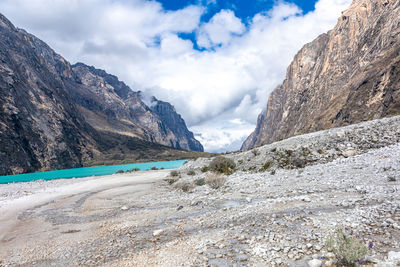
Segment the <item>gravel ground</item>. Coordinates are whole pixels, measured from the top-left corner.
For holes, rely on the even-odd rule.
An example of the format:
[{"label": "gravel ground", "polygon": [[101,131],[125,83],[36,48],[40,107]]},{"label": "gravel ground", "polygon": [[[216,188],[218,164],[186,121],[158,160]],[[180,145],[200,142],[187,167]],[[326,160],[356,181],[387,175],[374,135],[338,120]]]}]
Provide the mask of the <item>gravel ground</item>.
[{"label": "gravel ground", "polygon": [[[227,155],[235,160],[239,168],[237,172],[227,177],[226,183],[219,189],[212,189],[208,185],[194,186],[193,181],[211,174],[198,171],[210,160],[203,159],[187,163],[180,171],[182,178],[172,186],[164,179],[170,178],[168,170],[70,180],[0,185],[0,213],[8,215],[0,218],[0,266],[211,266],[335,266],[335,256],[325,249],[325,240],[337,226],[348,227],[366,244],[372,242],[373,246],[369,251],[366,266],[398,266],[400,258],[400,170],[399,117],[377,121],[296,137],[256,149],[258,153],[248,152]],[[280,165],[280,155],[287,150],[292,150],[286,165]],[[192,183],[186,192],[176,188],[179,183]],[[260,171],[260,166],[266,161],[272,161],[271,168]],[[310,153],[296,153],[300,147],[306,147]],[[196,174],[192,176],[186,174],[189,169],[195,170]],[[295,166],[299,157],[304,166]]]}]

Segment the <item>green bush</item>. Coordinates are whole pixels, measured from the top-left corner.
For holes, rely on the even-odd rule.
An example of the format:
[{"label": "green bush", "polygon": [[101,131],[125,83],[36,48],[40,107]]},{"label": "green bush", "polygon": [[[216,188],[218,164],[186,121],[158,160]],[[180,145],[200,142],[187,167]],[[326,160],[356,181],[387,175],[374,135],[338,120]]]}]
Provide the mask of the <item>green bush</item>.
[{"label": "green bush", "polygon": [[171,171],[170,174],[172,177],[178,177],[179,176],[179,172],[174,170],[175,171]]},{"label": "green bush", "polygon": [[195,171],[193,170],[188,170],[187,175],[193,176],[196,175]]},{"label": "green bush", "polygon": [[119,170],[115,173],[119,174],[123,174],[125,172],[123,170]]},{"label": "green bush", "polygon": [[150,169],[153,170],[158,170],[158,168],[154,166]]},{"label": "green bush", "polygon": [[201,186],[205,185],[205,179],[203,178],[199,178],[201,179],[197,179],[195,182],[195,183],[197,186]]},{"label": "green bush", "polygon": [[201,172],[206,173],[204,172],[208,172],[208,167],[207,166],[203,166],[201,169]]},{"label": "green bush", "polygon": [[274,164],[270,161],[267,161],[263,166],[262,169],[265,171],[269,169],[271,166],[272,168],[272,164]]},{"label": "green bush", "polygon": [[341,228],[337,228],[328,238],[326,244],[326,248],[334,253],[338,261],[341,265],[339,266],[357,266],[358,262],[363,260],[367,253],[368,249],[363,242],[354,236],[353,231],[347,231]]},{"label": "green bush", "polygon": [[214,158],[209,165],[208,169],[209,168],[212,171],[218,173],[222,173],[228,175],[232,174],[235,171],[236,165],[232,159],[229,159],[225,157],[220,156],[215,158]]}]

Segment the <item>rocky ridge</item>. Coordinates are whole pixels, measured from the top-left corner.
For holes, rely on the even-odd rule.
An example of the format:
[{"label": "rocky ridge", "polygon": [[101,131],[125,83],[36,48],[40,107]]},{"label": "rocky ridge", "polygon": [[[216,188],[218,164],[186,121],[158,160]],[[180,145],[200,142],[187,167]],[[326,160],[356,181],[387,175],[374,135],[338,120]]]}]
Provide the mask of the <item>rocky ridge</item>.
[{"label": "rocky ridge", "polygon": [[349,9],[343,12],[334,29],[325,34],[320,35],[317,39],[306,45],[300,50],[287,70],[286,80],[272,92],[269,97],[266,111],[259,116],[256,129],[247,139],[242,146],[242,151],[300,134],[316,131],[399,114],[400,110],[400,19],[400,0],[354,0]]},{"label": "rocky ridge", "polygon": [[[226,154],[224,156],[235,161],[237,170],[247,172],[273,172],[278,169],[292,169],[303,168],[309,165],[328,163],[339,158],[346,158],[365,153],[371,150],[380,148],[400,143],[400,116],[364,122],[343,127],[330,129],[293,137],[277,142],[252,149],[248,151]],[[202,166],[206,166],[211,162],[212,158],[200,158],[187,164],[182,168],[200,170]]]}]

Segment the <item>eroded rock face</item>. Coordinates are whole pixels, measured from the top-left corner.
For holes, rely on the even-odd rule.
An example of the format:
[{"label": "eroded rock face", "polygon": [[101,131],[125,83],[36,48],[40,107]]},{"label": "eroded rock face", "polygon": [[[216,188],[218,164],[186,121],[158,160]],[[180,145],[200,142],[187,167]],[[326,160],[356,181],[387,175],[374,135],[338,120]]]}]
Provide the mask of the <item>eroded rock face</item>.
[{"label": "eroded rock face", "polygon": [[78,113],[71,98],[65,91],[64,79],[72,76],[72,71],[68,62],[54,52],[46,45],[24,31],[16,28],[0,13],[0,151],[0,174],[8,174],[39,170],[40,169],[69,168],[81,166],[84,160],[91,157],[94,150],[92,136],[92,129]]},{"label": "eroded rock face", "polygon": [[46,44],[34,36],[20,29],[16,28],[0,13],[0,175],[12,174],[42,170],[79,167],[85,165],[90,161],[95,162],[122,160],[129,156],[130,161],[142,160],[152,155],[162,155],[171,149],[162,145],[189,150],[203,151],[202,146],[187,129],[185,123],[170,105],[156,100],[154,107],[169,105],[169,109],[154,110],[144,104],[138,93],[133,91],[115,77],[104,72],[81,64],[73,66],[61,56],[57,54]]},{"label": "eroded rock face", "polygon": [[306,45],[298,52],[288,69],[285,81],[272,92],[268,100],[266,112],[260,115],[256,130],[247,138],[242,147],[243,151],[264,144],[269,143],[292,136],[334,127],[343,126],[363,121],[399,114],[400,108],[400,0],[354,0],[350,8],[343,13],[334,29]]},{"label": "eroded rock face", "polygon": [[198,151],[203,151],[203,147],[194,137],[193,133],[188,130],[184,121],[171,104],[160,101],[153,97],[150,104],[146,105],[142,100],[141,93],[133,91],[115,76],[109,74],[104,71],[90,67],[82,63],[71,66],[75,75],[75,81],[78,85],[69,86],[70,91],[87,121],[95,128],[104,131],[108,131],[130,136],[135,136],[145,140],[180,149]]}]

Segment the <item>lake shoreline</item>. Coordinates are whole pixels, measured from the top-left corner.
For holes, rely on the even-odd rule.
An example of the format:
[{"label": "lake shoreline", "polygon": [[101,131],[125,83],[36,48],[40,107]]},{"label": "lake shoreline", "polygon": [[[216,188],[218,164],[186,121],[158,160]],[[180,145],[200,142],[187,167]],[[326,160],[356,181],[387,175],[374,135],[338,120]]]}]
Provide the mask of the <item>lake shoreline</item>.
[{"label": "lake shoreline", "polygon": [[173,161],[168,161],[148,162],[128,164],[118,165],[111,165],[87,167],[67,169],[56,170],[40,172],[27,173],[12,175],[0,176],[0,184],[6,184],[16,182],[28,182],[40,180],[47,180],[68,179],[92,177],[108,175],[127,172],[128,173],[140,171],[158,170],[171,169],[175,169],[181,167],[187,160],[175,160]]}]

